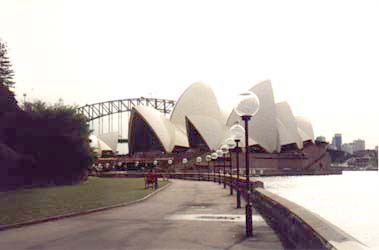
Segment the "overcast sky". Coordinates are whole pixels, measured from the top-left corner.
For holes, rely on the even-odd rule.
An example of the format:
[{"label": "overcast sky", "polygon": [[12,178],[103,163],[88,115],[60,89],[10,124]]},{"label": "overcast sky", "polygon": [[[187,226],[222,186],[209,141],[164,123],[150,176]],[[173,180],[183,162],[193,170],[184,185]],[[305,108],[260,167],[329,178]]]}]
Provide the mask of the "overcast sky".
[{"label": "overcast sky", "polygon": [[223,1],[219,0],[213,1],[161,1],[63,0],[0,0],[0,38],[7,42],[16,75],[16,93],[20,101],[26,92],[28,100],[38,98],[52,103],[62,97],[65,103],[84,104],[121,98],[148,96],[177,99],[184,89],[197,80],[201,80],[213,86],[222,103],[232,99],[235,94],[252,86],[261,80],[272,79],[276,101],[288,100],[295,114],[305,116],[312,121],[316,135],[325,135],[329,141],[334,133],[342,133],[344,143],[359,138],[365,139],[367,146],[372,148],[379,143],[379,115],[377,98],[379,87],[379,1],[373,1]]}]

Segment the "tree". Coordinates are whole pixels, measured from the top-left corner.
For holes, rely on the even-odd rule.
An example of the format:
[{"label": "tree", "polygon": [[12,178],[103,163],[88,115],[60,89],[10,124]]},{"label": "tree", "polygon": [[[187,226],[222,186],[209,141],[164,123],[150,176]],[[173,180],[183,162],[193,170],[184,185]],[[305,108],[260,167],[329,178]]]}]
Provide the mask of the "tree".
[{"label": "tree", "polygon": [[19,110],[14,94],[10,89],[15,84],[13,79],[14,73],[11,68],[11,64],[9,59],[7,55],[7,47],[5,43],[0,39],[0,116],[6,112],[14,112]]},{"label": "tree", "polygon": [[[75,106],[65,105],[62,103],[58,103],[51,105],[41,101],[37,101],[32,103],[28,103],[28,111],[14,112],[5,113],[2,117],[6,122],[0,124],[0,144],[3,143],[3,156],[11,155],[12,150],[16,153],[13,158],[8,160],[18,161],[16,165],[4,164],[7,159],[3,159],[3,171],[0,171],[0,188],[11,188],[15,186],[21,186],[25,185],[29,186],[71,184],[79,183],[82,179],[86,177],[87,169],[93,162],[93,153],[89,144],[89,138],[90,130],[85,118],[81,115],[75,112]],[[8,184],[1,179],[9,180]],[[0,153],[0,164],[2,163]]]},{"label": "tree", "polygon": [[13,78],[14,76],[14,72],[12,68],[12,65],[8,56],[8,51],[7,46],[1,39],[0,41],[0,84],[9,88],[13,87],[15,83]]},{"label": "tree", "polygon": [[[13,92],[9,90],[9,88],[8,87],[1,84],[0,85],[0,117],[2,116],[1,115],[7,112],[15,112],[20,110],[18,106]],[[0,118],[0,122],[1,122],[1,118]]]}]

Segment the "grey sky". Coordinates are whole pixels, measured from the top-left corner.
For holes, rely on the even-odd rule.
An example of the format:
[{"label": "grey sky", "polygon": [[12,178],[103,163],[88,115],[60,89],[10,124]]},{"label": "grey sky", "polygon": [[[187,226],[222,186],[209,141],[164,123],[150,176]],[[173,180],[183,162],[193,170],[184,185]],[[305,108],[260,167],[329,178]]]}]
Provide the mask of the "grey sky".
[{"label": "grey sky", "polygon": [[344,142],[359,138],[365,139],[368,147],[373,147],[379,143],[379,119],[377,106],[379,53],[379,3],[375,1],[183,1],[141,1],[19,0],[0,0],[0,35],[8,44],[16,75],[16,92],[20,101],[23,93],[27,93],[29,99],[38,98],[52,102],[61,98],[67,103],[83,104],[113,99],[146,96],[177,99],[183,90],[194,81],[201,80],[213,85],[221,101],[228,102],[235,93],[253,86],[257,82],[268,78],[272,80],[276,101],[288,100],[295,114],[308,117],[312,121],[316,135],[325,135],[329,140],[336,131],[342,133]]}]

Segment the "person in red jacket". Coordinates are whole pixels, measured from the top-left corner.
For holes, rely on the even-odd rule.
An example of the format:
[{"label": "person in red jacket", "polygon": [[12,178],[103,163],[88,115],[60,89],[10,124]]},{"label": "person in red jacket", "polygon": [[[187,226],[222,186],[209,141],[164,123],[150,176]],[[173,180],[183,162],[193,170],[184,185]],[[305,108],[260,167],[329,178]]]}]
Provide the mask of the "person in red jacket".
[{"label": "person in red jacket", "polygon": [[151,170],[147,173],[145,183],[145,187],[150,186],[148,185],[152,184],[152,187],[157,188],[157,177],[154,171],[152,170]]}]

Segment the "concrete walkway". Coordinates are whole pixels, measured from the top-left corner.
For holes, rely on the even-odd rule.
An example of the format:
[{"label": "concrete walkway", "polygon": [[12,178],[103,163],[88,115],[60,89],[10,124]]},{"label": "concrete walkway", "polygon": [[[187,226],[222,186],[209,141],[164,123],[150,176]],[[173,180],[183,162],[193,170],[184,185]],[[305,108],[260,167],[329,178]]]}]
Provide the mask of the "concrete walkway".
[{"label": "concrete walkway", "polygon": [[0,232],[0,249],[10,249],[14,250],[23,249],[33,250],[42,249],[50,250],[61,249],[73,250],[118,249],[205,249],[283,249],[281,242],[272,230],[259,215],[254,214],[253,219],[255,237],[246,239],[244,235],[244,209],[235,209],[235,196],[230,196],[228,188],[223,190],[222,186],[214,183],[178,180],[172,180],[172,186],[143,202],[128,206],[97,213],[29,226]]}]

